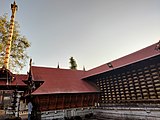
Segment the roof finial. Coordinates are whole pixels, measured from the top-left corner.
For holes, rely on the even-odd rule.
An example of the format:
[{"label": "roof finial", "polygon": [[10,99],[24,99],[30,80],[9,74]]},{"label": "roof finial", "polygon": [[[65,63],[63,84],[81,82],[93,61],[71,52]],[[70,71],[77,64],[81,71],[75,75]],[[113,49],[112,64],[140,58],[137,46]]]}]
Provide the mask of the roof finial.
[{"label": "roof finial", "polygon": [[83,66],[83,71],[86,71],[85,66]]},{"label": "roof finial", "polygon": [[32,63],[32,59],[30,59],[30,64],[29,65],[31,69]]},{"label": "roof finial", "polygon": [[57,66],[58,70],[60,68],[59,63],[59,61]]},{"label": "roof finial", "polygon": [[160,39],[155,48],[155,50],[158,50],[156,51],[160,50]]}]

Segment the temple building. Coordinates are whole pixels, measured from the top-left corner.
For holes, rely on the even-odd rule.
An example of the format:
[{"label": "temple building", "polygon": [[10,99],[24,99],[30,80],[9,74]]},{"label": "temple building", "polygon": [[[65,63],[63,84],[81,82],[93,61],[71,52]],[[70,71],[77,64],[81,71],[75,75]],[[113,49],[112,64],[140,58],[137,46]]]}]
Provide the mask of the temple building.
[{"label": "temple building", "polygon": [[[67,110],[71,109],[78,110],[88,109],[99,106],[106,106],[112,104],[116,105],[125,104],[129,105],[145,103],[146,104],[155,104],[160,102],[160,54],[159,50],[155,49],[158,43],[152,45],[130,54],[97,67],[87,71],[81,70],[74,70],[68,69],[54,68],[35,66],[30,65],[30,69],[27,75],[12,74],[12,72],[7,69],[3,68],[0,69],[0,88],[4,90],[15,90],[22,91],[20,100],[24,100],[29,95],[31,95],[33,100],[34,106],[36,113],[39,118],[46,118],[49,113],[48,112],[52,113],[50,116],[57,113],[58,110]],[[0,98],[2,103],[6,98],[7,94],[5,93],[6,96]],[[65,113],[63,113],[63,117],[67,117]],[[77,115],[83,114],[79,112]]]},{"label": "temple building", "polygon": [[[6,115],[18,117],[27,110],[27,100],[31,98],[33,105],[33,113],[34,119],[38,120],[43,119],[61,119],[68,118],[93,114],[95,109],[98,108],[100,109],[107,106],[127,106],[127,107],[143,105],[159,105],[160,101],[160,42],[154,44],[130,54],[102,65],[89,70],[77,70],[57,68],[44,67],[36,66],[32,66],[32,60],[30,63],[29,71],[26,75],[20,74],[13,74],[8,68],[9,59],[12,40],[15,13],[18,7],[15,2],[11,5],[12,13],[9,34],[8,42],[6,48],[6,54],[4,62],[4,66],[0,70],[0,107],[2,112]],[[156,119],[158,114],[154,114]]]}]

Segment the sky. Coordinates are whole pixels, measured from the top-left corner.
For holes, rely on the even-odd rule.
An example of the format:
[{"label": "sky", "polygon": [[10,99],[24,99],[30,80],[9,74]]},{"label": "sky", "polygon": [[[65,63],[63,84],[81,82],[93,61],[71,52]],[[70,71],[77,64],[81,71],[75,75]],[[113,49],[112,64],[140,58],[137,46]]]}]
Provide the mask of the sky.
[{"label": "sky", "polygon": [[[157,42],[160,40],[160,0],[16,0],[18,7],[15,20],[20,24],[20,28],[21,34],[27,38],[31,44],[31,47],[27,51],[29,57],[33,59],[33,65],[39,66],[50,67],[56,68],[59,62],[60,68],[68,69],[70,65],[69,60],[70,57],[74,57],[78,65],[78,69],[82,70],[84,65],[86,70],[88,70],[109,62],[134,52]],[[8,13],[10,20],[11,12],[10,5],[15,0],[0,0],[0,16],[4,14],[4,13]],[[29,66],[29,60],[28,58],[27,65],[20,73],[27,73]]]}]

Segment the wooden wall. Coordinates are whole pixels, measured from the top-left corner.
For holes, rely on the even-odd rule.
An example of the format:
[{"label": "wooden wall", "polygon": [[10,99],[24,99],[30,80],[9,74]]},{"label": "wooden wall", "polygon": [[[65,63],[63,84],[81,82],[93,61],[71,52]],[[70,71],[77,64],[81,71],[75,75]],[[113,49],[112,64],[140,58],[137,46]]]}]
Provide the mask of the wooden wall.
[{"label": "wooden wall", "polygon": [[51,110],[66,109],[72,108],[85,107],[89,107],[94,106],[97,101],[98,103],[99,98],[99,94],[97,93],[78,93],[76,94],[59,94],[43,95],[35,95],[33,100],[37,110],[40,111],[47,111]]}]

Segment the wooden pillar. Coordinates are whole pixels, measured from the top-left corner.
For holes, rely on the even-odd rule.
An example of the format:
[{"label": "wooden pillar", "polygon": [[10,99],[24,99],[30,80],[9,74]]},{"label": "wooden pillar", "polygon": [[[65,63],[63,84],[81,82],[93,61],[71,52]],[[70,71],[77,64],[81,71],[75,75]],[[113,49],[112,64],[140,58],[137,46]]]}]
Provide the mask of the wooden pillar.
[{"label": "wooden pillar", "polygon": [[92,94],[92,105],[94,105],[95,101],[95,94]]},{"label": "wooden pillar", "polygon": [[56,96],[55,105],[55,109],[57,109],[58,99],[58,95],[54,95]]},{"label": "wooden pillar", "polygon": [[71,108],[71,101],[72,97],[70,93],[69,104],[69,108]]},{"label": "wooden pillar", "polygon": [[82,98],[81,105],[83,108],[84,104],[84,95],[82,93]]},{"label": "wooden pillar", "polygon": [[48,94],[47,100],[48,98],[47,103],[48,101],[47,108],[49,111],[50,107],[50,99],[51,99],[49,95]]},{"label": "wooden pillar", "polygon": [[62,109],[66,108],[65,107],[65,95],[63,95],[62,105]]}]

